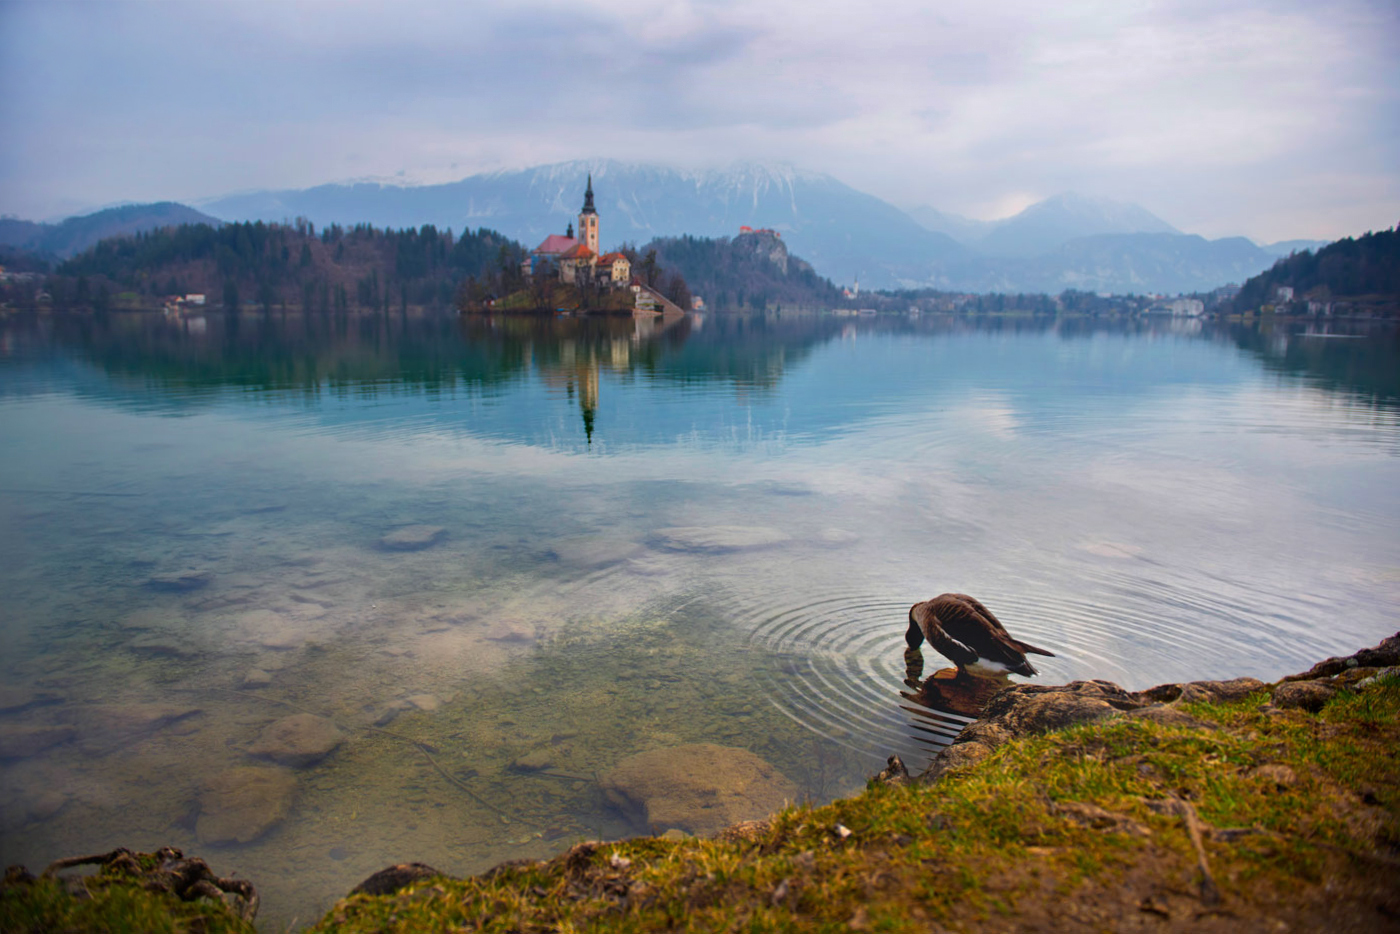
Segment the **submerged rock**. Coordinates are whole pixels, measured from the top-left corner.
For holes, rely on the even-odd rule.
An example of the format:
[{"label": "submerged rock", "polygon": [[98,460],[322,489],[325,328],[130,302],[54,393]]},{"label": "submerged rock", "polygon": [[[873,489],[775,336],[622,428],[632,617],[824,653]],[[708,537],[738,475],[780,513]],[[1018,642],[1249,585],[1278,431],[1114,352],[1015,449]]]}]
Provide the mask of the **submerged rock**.
[{"label": "submerged rock", "polygon": [[76,733],[75,727],[68,725],[42,725],[0,724],[0,760],[26,758],[72,739]]},{"label": "submerged rock", "polygon": [[380,537],[380,546],[388,550],[409,551],[425,549],[436,544],[446,536],[447,531],[444,527],[428,525],[412,525],[399,528]]},{"label": "submerged rock", "polygon": [[237,767],[221,773],[208,781],[200,798],[200,808],[196,826],[196,835],[200,842],[209,845],[247,843],[255,840],[282,821],[289,813],[295,798],[297,782],[294,776],[286,770],[266,767]]},{"label": "submerged rock", "polygon": [[305,767],[320,761],[343,742],[343,735],[330,719],[304,713],[280,719],[269,725],[249,750],[250,754],[293,767]]},{"label": "submerged rock", "polygon": [[512,762],[511,767],[517,771],[530,772],[539,771],[551,767],[553,755],[549,748],[541,747],[517,758]]},{"label": "submerged rock", "polygon": [[627,758],[602,778],[602,788],[609,801],[656,831],[673,828],[696,834],[712,834],[740,821],[763,818],[800,797],[800,789],[763,759],[744,749],[707,744],[691,744],[673,748],[652,750]]},{"label": "submerged rock", "polygon": [[203,654],[202,649],[191,644],[187,637],[178,633],[148,632],[134,638],[127,643],[127,647],[132,651],[137,653],[161,657],[187,659],[195,658]]},{"label": "submerged rock", "polygon": [[270,673],[262,669],[254,668],[246,672],[240,684],[244,688],[257,688],[264,687],[272,683],[273,677]]},{"label": "submerged rock", "polygon": [[212,580],[214,576],[207,570],[186,570],[153,576],[146,580],[145,586],[150,589],[169,592],[185,592],[200,589],[207,586]]},{"label": "submerged rock", "polygon": [[673,550],[706,553],[721,553],[754,550],[776,546],[791,541],[790,536],[780,530],[763,527],[733,526],[714,526],[710,527],[674,527],[657,530],[654,534],[662,546]]},{"label": "submerged rock", "polygon": [[637,555],[644,547],[635,542],[593,537],[584,537],[564,540],[552,544],[550,550],[560,562],[581,567],[600,567],[612,565]]},{"label": "submerged rock", "polygon": [[13,685],[0,685],[0,713],[13,713],[32,707],[54,703],[62,699],[61,695],[26,685],[11,684]]},{"label": "submerged rock", "polygon": [[193,730],[197,726],[190,720],[203,712],[199,707],[152,703],[148,704],[102,705],[88,708],[80,713],[82,732],[81,745],[89,754],[101,754],[131,743],[159,730],[175,728],[182,732]]}]

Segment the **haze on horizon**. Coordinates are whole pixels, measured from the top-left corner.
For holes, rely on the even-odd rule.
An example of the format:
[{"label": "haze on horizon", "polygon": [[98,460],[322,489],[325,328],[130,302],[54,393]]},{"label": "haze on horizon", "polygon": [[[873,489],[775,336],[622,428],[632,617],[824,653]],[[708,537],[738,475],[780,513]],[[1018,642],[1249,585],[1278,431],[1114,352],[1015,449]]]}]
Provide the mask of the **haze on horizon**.
[{"label": "haze on horizon", "polygon": [[866,6],[785,0],[756,4],[725,0],[524,0],[512,3],[159,3],[0,1],[0,111],[0,214],[47,220],[119,202],[173,200],[190,203],[240,190],[294,188],[359,178],[405,183],[449,181],[485,170],[600,157],[691,167],[722,166],[735,161],[783,162],[828,174],[901,207],[924,205],[983,219],[1007,216],[1043,198],[1068,190],[1140,204],[1184,231],[1215,237],[1242,234],[1263,242],[1295,238],[1328,239],[1390,226],[1400,219],[1400,9],[1391,0],[1086,2],[1048,6],[1023,0],[929,4],[906,0]]}]

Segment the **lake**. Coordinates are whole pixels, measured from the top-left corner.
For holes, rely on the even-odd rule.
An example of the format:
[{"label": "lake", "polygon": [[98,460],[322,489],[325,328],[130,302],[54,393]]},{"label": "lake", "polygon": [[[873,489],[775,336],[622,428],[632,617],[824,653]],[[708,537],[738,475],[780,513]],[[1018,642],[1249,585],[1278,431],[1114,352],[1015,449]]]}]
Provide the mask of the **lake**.
[{"label": "lake", "polygon": [[[646,832],[607,803],[599,778],[636,753],[700,742],[749,750],[817,803],[858,790],[892,752],[919,769],[959,725],[909,704],[903,638],[909,605],[948,590],[975,594],[1019,637],[1057,653],[1035,661],[1043,684],[1102,677],[1134,690],[1177,679],[1281,676],[1394,633],[1400,604],[1400,347],[1394,327],[1307,323],[1217,324],[1171,320],[703,315],[668,323],[532,318],[208,316],[0,319],[0,667],[0,859],[37,869],[56,857],[174,844],[259,885],[266,930],[312,921],[356,883],[390,862],[417,860],[461,876],[509,859],[549,857],[578,840]],[[200,842],[201,801],[217,775],[264,762],[249,755],[273,721],[308,713],[333,720],[344,741],[321,760],[293,769],[290,811],[258,840],[229,846]]]}]

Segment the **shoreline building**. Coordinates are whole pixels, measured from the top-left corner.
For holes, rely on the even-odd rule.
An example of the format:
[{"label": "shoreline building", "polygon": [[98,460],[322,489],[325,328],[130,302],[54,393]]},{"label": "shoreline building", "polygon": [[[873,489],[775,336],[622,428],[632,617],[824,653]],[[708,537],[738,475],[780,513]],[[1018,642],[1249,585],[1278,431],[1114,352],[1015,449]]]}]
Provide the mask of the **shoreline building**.
[{"label": "shoreline building", "polygon": [[626,286],[630,281],[630,261],[622,252],[599,253],[600,231],[599,216],[595,205],[590,173],[588,178],[583,205],[578,216],[578,236],[575,237],[573,223],[569,224],[565,235],[551,234],[531,252],[529,264],[525,270],[528,276],[543,260],[556,264],[561,281],[579,285],[582,281],[595,280],[614,288]]}]

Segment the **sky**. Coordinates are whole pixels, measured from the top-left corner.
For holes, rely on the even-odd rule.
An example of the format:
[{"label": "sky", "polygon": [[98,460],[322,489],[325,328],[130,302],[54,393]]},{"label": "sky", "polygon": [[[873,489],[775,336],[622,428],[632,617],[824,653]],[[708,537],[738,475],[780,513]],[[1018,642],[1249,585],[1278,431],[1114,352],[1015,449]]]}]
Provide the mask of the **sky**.
[{"label": "sky", "polygon": [[121,202],[197,201],[240,191],[291,188],[363,178],[412,183],[451,181],[482,171],[597,157],[704,169],[742,161],[782,163],[829,175],[904,208],[922,205],[981,219],[1000,218],[1063,190],[1137,203],[1186,232],[1257,239],[1332,238],[1393,226],[1400,218],[1400,4],[1392,0],[1060,0],[894,0],[861,4],[820,0],[528,0],[378,3],[247,0],[242,2],[0,1],[0,214],[47,221]]}]

